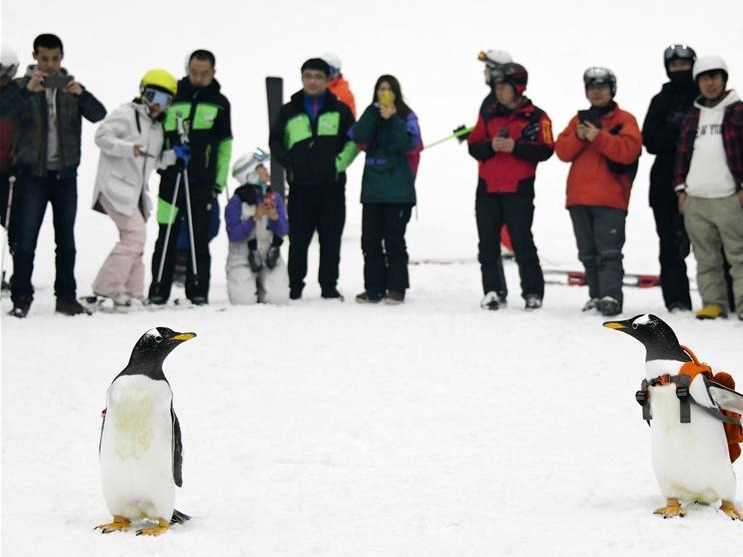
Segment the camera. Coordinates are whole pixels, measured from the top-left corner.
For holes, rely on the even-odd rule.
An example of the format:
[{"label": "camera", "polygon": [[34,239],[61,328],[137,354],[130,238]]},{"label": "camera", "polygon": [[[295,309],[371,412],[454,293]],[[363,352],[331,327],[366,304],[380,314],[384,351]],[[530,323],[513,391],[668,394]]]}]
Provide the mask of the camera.
[{"label": "camera", "polygon": [[43,84],[45,88],[52,89],[62,89],[66,88],[68,84],[72,81],[72,76],[60,74],[55,74],[51,75],[44,76],[43,80]]}]

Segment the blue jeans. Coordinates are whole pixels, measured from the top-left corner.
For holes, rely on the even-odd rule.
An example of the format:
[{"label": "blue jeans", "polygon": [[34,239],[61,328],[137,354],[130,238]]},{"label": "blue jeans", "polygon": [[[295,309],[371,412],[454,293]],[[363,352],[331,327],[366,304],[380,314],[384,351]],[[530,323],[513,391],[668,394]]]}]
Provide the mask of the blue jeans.
[{"label": "blue jeans", "polygon": [[55,296],[59,299],[76,299],[76,283],[74,277],[74,271],[76,252],[74,237],[74,227],[77,205],[76,177],[58,178],[55,172],[42,177],[27,175],[18,176],[14,193],[14,205],[12,217],[14,221],[14,248],[13,253],[14,273],[10,283],[13,303],[31,303],[34,291],[31,280],[38,237],[48,202],[52,205],[56,250],[56,278],[54,286]]}]

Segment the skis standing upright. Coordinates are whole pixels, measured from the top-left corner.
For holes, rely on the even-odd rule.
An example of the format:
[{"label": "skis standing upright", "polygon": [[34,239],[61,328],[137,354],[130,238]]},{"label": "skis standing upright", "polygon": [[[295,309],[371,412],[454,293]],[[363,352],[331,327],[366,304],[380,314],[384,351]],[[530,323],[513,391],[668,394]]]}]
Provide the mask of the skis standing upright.
[{"label": "skis standing upright", "polygon": [[[279,77],[266,77],[266,89],[269,129],[272,129],[279,116],[280,111],[283,104],[283,79]],[[284,169],[272,155],[270,163],[271,187],[273,191],[278,193],[284,199],[286,198]]]}]

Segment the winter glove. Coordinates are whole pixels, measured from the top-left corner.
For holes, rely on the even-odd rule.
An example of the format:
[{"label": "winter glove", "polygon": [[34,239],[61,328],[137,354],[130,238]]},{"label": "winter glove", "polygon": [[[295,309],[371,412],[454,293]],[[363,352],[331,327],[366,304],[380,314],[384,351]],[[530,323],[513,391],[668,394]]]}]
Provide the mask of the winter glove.
[{"label": "winter glove", "polygon": [[191,155],[191,151],[190,146],[186,145],[176,145],[173,149],[176,157],[177,163],[183,166],[183,167],[187,167],[190,161]]},{"label": "winter glove", "polygon": [[674,223],[674,241],[677,253],[680,258],[685,259],[690,254],[691,248],[690,240],[686,231],[685,228],[683,215],[678,214]]}]

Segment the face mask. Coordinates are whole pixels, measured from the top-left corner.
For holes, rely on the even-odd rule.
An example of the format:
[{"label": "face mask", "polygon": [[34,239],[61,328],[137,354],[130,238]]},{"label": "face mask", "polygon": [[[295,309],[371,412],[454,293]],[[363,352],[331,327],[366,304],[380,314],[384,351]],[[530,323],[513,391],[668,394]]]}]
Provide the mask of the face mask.
[{"label": "face mask", "polygon": [[668,76],[670,80],[674,85],[678,85],[689,84],[693,83],[692,74],[692,70],[691,69],[687,70],[672,72],[668,72]]}]

